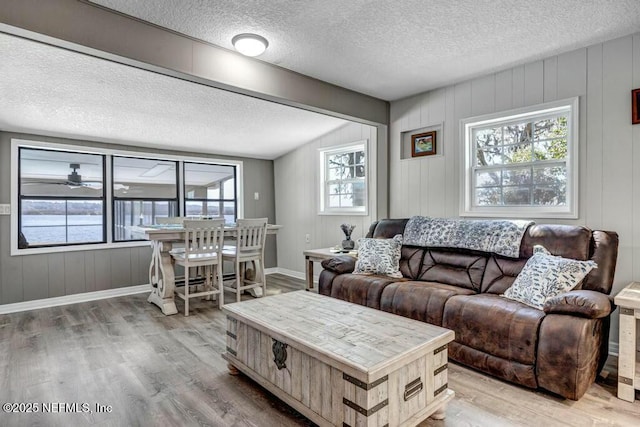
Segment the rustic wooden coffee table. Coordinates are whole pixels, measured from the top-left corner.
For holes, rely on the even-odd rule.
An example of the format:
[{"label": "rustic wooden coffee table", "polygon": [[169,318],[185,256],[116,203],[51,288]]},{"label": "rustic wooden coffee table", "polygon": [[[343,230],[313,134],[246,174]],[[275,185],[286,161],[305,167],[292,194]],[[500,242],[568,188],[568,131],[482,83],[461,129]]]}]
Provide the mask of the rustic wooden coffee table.
[{"label": "rustic wooden coffee table", "polygon": [[454,395],[447,384],[447,344],[455,338],[453,331],[418,321],[309,292],[298,291],[223,306],[227,319],[227,350],[223,357],[228,361],[231,373],[241,371],[318,425],[408,426],[417,424],[428,417],[443,418],[446,404]]}]

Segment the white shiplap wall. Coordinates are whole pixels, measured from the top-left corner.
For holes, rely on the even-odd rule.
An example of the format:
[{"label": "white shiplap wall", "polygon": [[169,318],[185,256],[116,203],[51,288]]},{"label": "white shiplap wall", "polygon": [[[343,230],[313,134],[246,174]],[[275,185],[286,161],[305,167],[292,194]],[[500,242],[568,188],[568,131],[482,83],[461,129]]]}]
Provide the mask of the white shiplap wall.
[{"label": "white shiplap wall", "polygon": [[[640,87],[640,33],[584,48],[391,103],[390,148],[389,156],[390,172],[390,217],[395,218],[419,214],[440,217],[457,217],[459,212],[460,178],[462,174],[458,122],[463,118],[577,96],[580,96],[580,210],[578,220],[537,220],[538,224],[552,222],[586,225],[591,228],[617,231],[620,237],[619,254],[613,296],[632,280],[640,280],[640,125],[631,126],[631,89]],[[439,139],[444,156],[404,160],[400,159],[400,133],[444,121],[443,134]],[[618,342],[618,320],[616,311],[613,320],[611,340]]]},{"label": "white shiplap wall", "polygon": [[[377,156],[375,150],[377,129],[372,126],[355,123],[350,123],[291,152],[275,160],[274,164],[276,211],[276,223],[284,226],[277,234],[277,250],[278,268],[303,275],[305,270],[303,250],[327,247],[338,245],[344,238],[339,224],[348,223],[357,225],[351,237],[356,239],[365,235],[370,225],[375,219],[377,201],[375,187],[371,188],[369,194],[369,214],[365,216],[319,215],[319,149],[347,144],[365,139],[369,141],[369,157],[370,165],[376,163]],[[305,240],[305,234],[310,234],[309,244]]]}]

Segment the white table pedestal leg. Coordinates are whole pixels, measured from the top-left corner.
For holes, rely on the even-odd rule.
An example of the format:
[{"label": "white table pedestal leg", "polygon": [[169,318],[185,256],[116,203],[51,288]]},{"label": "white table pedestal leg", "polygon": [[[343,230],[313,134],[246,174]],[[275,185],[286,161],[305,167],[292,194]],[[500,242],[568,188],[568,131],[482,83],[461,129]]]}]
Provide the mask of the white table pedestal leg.
[{"label": "white table pedestal leg", "polygon": [[165,315],[177,314],[177,309],[174,301],[175,279],[173,264],[169,252],[172,247],[170,242],[153,241],[152,246],[153,250],[149,273],[149,277],[152,289],[147,301],[158,306]]}]

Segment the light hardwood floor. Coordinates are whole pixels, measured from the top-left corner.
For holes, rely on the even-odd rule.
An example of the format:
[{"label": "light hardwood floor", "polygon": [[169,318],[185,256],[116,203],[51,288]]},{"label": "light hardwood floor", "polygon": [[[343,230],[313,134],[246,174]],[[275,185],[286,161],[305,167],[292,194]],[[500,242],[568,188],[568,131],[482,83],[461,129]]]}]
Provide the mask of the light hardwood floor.
[{"label": "light hardwood floor", "polygon": [[[146,302],[146,294],[10,314],[0,316],[0,402],[38,403],[40,414],[0,413],[0,426],[86,426],[306,426],[312,424],[244,376],[230,376],[220,354],[225,349],[224,318],[212,302],[193,300],[191,316],[184,318],[180,301],[178,315],[165,317],[156,306]],[[447,418],[443,421],[426,420],[422,426],[594,426],[607,425],[640,426],[640,401],[633,404],[616,399],[615,357],[606,366],[608,378],[600,378],[580,401],[575,402],[509,384],[450,362],[449,385],[457,394],[447,409]],[[271,274],[268,278],[268,295],[304,288],[304,281]],[[54,403],[87,403],[92,413],[64,413],[59,405],[58,412],[43,414],[43,402],[55,409]],[[111,405],[111,412],[96,413],[96,404]],[[232,295],[228,294],[226,300],[233,301]]]}]

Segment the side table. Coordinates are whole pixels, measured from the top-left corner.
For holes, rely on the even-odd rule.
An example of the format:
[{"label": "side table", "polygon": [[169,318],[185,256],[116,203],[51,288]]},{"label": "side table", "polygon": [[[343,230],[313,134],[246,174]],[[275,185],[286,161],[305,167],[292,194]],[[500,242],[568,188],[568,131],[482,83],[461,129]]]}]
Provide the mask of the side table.
[{"label": "side table", "polygon": [[320,262],[326,259],[332,258],[339,255],[349,255],[357,258],[357,251],[339,252],[334,251],[333,248],[321,248],[319,249],[311,249],[303,251],[305,258],[306,280],[307,281],[306,290],[314,289],[314,276],[313,274],[314,262]]},{"label": "side table", "polygon": [[618,398],[631,402],[635,401],[635,390],[640,390],[640,360],[638,353],[637,331],[640,320],[640,282],[632,282],[617,295],[614,300],[616,305],[620,307],[619,339],[618,382]]}]

